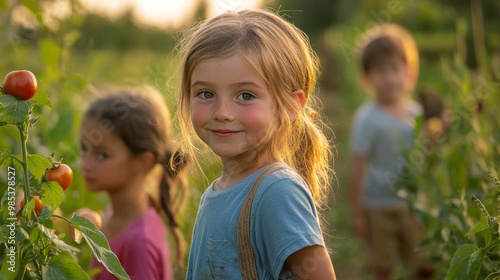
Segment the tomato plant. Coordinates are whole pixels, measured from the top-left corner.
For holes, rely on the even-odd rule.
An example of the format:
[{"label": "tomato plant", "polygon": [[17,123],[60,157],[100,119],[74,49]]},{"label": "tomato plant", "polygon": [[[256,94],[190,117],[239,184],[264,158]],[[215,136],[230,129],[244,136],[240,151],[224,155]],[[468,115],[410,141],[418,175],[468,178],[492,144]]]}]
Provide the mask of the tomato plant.
[{"label": "tomato plant", "polygon": [[49,182],[54,181],[52,182],[57,182],[61,186],[63,190],[67,189],[71,183],[73,177],[73,173],[71,168],[67,165],[62,163],[55,163],[53,168],[49,169],[47,169],[46,174],[46,178]]},{"label": "tomato plant", "polygon": [[[38,93],[29,99],[24,90],[12,92],[10,88],[3,88],[0,92],[0,126],[15,126],[19,133],[20,155],[13,154],[13,150],[0,150],[0,167],[6,167],[8,176],[8,186],[1,199],[0,206],[2,213],[0,231],[0,279],[89,279],[89,277],[75,259],[80,250],[65,242],[65,234],[57,235],[53,220],[62,220],[75,229],[74,241],[80,244],[82,237],[86,241],[97,260],[103,263],[106,268],[119,279],[130,279],[120,264],[115,254],[110,250],[108,242],[100,230],[88,219],[76,213],[71,217],[67,218],[58,214],[57,210],[63,201],[63,190],[70,185],[72,178],[72,172],[69,166],[60,162],[54,162],[50,159],[41,155],[29,153],[27,144],[30,129],[36,125],[41,116],[36,114],[41,108],[53,106],[51,100],[43,93]],[[16,207],[16,197],[22,190],[23,198],[18,211]],[[4,86],[9,86],[13,81],[12,71],[4,81]]]},{"label": "tomato plant", "polygon": [[[33,196],[34,203],[34,210],[38,216],[40,215],[42,210],[44,206],[44,205],[39,196]],[[23,198],[20,202],[20,207],[22,208],[24,205],[25,201]]]},{"label": "tomato plant", "polygon": [[28,100],[32,98],[35,94],[37,90],[37,83],[36,78],[33,73],[27,70],[20,70],[16,71],[12,71],[6,75],[3,81],[3,89],[4,93],[15,97],[24,100]]}]

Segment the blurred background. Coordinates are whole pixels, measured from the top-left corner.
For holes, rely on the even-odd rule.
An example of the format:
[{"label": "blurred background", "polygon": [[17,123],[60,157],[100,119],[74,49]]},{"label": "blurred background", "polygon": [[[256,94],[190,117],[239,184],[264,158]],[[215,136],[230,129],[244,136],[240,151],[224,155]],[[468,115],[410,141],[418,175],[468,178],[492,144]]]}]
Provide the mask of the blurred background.
[{"label": "blurred background", "polygon": [[[451,112],[451,124],[444,136],[431,144],[422,137],[407,159],[411,170],[403,179],[403,190],[411,200],[419,217],[425,225],[427,240],[421,245],[428,249],[430,259],[437,267],[436,279],[444,279],[466,268],[471,254],[454,258],[455,252],[465,244],[472,244],[478,250],[490,244],[496,237],[484,227],[487,220],[469,198],[473,194],[480,198],[493,218],[498,214],[496,198],[499,192],[493,178],[498,176],[500,161],[500,93],[500,20],[500,2],[496,0],[308,0],[88,0],[0,0],[0,77],[16,69],[30,69],[38,78],[39,91],[46,92],[53,103],[53,108],[47,108],[30,135],[28,150],[46,156],[53,153],[72,167],[75,174],[72,185],[65,195],[61,210],[68,217],[76,208],[87,207],[102,212],[107,203],[105,195],[88,193],[78,170],[79,145],[78,132],[82,113],[90,101],[110,88],[143,85],[152,85],[162,92],[169,107],[174,113],[179,60],[177,44],[183,33],[195,23],[228,10],[262,7],[271,8],[306,32],[321,60],[322,72],[318,91],[326,119],[335,135],[329,135],[336,147],[335,168],[337,177],[329,209],[324,212],[328,226],[327,241],[332,250],[332,258],[339,279],[369,279],[364,245],[356,240],[350,231],[348,197],[350,161],[348,151],[350,128],[354,111],[369,97],[359,83],[358,66],[354,58],[356,43],[363,32],[376,24],[395,23],[404,26],[415,38],[420,54],[420,75],[413,97],[418,100],[422,90],[429,89],[436,93]],[[190,198],[181,217],[185,239],[189,242],[200,196],[208,184],[219,175],[219,165],[212,157],[203,157],[204,174],[192,173]],[[484,277],[499,270],[500,251],[496,248],[480,256],[479,276]],[[17,129],[5,126],[0,128],[0,148],[20,152]],[[87,268],[91,252],[84,245],[78,258],[82,267]],[[0,192],[5,192],[5,178],[2,167]],[[182,280],[184,272],[178,271],[176,277]],[[476,225],[480,226],[477,231],[468,233]],[[423,118],[416,130],[425,125]]]}]

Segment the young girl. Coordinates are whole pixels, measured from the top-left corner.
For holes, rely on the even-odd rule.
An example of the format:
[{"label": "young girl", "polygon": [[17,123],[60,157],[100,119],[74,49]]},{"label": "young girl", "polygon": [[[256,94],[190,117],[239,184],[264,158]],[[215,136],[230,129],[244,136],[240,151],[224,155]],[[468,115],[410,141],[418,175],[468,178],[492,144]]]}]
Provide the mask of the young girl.
[{"label": "young girl", "polygon": [[[330,151],[329,142],[321,130],[319,116],[311,107],[312,95],[315,88],[318,69],[318,61],[305,35],[294,26],[274,14],[263,11],[243,11],[235,13],[227,13],[209,20],[190,34],[184,42],[185,53],[183,57],[179,107],[186,149],[193,152],[189,137],[194,129],[199,138],[222,160],[223,174],[210,185],[202,197],[194,229],[188,265],[187,279],[241,279],[247,270],[242,270],[240,253],[253,255],[258,276],[243,278],[276,279],[335,279],[335,273],[323,239],[317,207],[323,207],[330,181]],[[281,163],[285,167],[267,176],[256,190],[251,209],[250,236],[251,249],[238,251],[238,221],[244,200],[257,177],[273,163]]]},{"label": "young girl", "polygon": [[[112,206],[106,211],[102,230],[110,243],[111,250],[116,254],[125,270],[132,279],[172,279],[172,272],[164,225],[159,213],[163,211],[177,245],[177,261],[182,260],[182,240],[175,218],[184,196],[184,177],[179,173],[186,162],[183,156],[173,150],[171,134],[171,122],[168,111],[161,97],[156,93],[142,94],[125,91],[93,101],[84,116],[81,128],[81,158],[80,167],[89,190],[106,192],[109,196]],[[94,259],[92,263],[92,267],[100,267],[102,271],[95,279],[117,279]],[[154,188],[153,192],[148,192],[148,188]]]}]

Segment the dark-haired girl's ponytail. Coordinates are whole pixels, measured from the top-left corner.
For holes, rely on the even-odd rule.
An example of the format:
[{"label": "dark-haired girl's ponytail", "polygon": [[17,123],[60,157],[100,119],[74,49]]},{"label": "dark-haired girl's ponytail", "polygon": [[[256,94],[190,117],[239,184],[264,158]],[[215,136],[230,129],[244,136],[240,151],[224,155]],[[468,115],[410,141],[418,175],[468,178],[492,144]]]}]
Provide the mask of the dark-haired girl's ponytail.
[{"label": "dark-haired girl's ponytail", "polygon": [[163,172],[159,188],[160,205],[164,212],[172,235],[176,244],[176,260],[179,266],[183,267],[185,251],[185,245],[183,237],[176,218],[177,213],[179,213],[181,207],[187,195],[187,189],[186,178],[182,175],[182,171],[189,161],[189,160],[181,151],[177,151],[172,155],[169,151],[161,158],[160,162],[162,166]]}]

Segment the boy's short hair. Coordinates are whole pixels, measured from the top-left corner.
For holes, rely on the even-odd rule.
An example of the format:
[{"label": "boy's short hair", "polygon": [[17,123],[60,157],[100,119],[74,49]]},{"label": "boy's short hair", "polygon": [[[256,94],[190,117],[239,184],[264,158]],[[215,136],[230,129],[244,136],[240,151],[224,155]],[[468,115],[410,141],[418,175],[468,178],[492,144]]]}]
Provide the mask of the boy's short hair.
[{"label": "boy's short hair", "polygon": [[407,89],[410,90],[414,87],[418,78],[419,68],[419,57],[417,45],[411,33],[401,26],[392,23],[388,24],[375,25],[367,30],[359,37],[356,45],[356,49],[354,53],[363,74],[367,74],[374,66],[383,61],[394,56],[401,57],[406,65],[408,73]]},{"label": "boy's short hair", "polygon": [[374,66],[385,60],[389,58],[396,57],[401,58],[406,65],[407,59],[406,54],[403,43],[397,38],[393,36],[388,35],[384,35],[379,37],[376,37],[366,43],[362,48],[360,53],[360,57],[362,69],[364,73],[368,73]]}]

